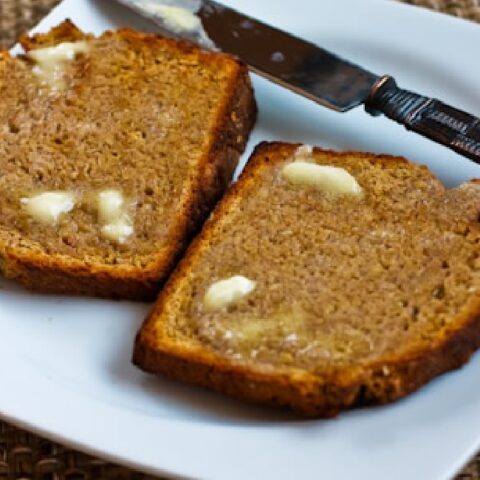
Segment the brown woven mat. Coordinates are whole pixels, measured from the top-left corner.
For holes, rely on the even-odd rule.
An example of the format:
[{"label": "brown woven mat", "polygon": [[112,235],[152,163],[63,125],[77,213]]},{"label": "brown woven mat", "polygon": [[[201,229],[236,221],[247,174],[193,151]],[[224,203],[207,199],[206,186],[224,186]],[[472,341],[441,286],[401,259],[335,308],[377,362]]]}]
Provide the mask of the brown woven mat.
[{"label": "brown woven mat", "polygon": [[[0,421],[0,480],[148,480],[154,480],[154,477],[135,472],[86,455],[61,446],[16,428]],[[20,33],[28,29],[50,10],[60,0],[0,0],[0,47],[11,46]],[[403,0],[409,3],[427,7],[447,13],[480,22],[480,0]],[[480,480],[480,453],[458,476],[456,480]]]}]

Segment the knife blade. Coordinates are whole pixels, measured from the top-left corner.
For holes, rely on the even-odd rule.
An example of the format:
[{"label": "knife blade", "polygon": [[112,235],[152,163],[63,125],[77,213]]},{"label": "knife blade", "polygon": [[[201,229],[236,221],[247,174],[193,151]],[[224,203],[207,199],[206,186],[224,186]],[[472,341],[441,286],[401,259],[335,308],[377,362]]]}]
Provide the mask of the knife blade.
[{"label": "knife blade", "polygon": [[[155,23],[165,33],[234,55],[247,64],[251,70],[268,79],[333,110],[344,112],[363,104],[367,112],[373,115],[384,114],[407,128],[448,147],[480,164],[480,119],[437,100],[398,87],[393,77],[386,75],[377,75],[314,44],[212,0],[117,0]],[[172,14],[172,6],[179,18],[166,15],[168,8]]]},{"label": "knife blade", "polygon": [[364,102],[373,86],[379,77],[313,44],[275,28],[269,27],[259,21],[212,1],[203,1],[198,14],[209,38],[225,52],[231,53],[237,56],[250,66],[253,71],[306,97],[329,108],[339,111],[346,111]]}]

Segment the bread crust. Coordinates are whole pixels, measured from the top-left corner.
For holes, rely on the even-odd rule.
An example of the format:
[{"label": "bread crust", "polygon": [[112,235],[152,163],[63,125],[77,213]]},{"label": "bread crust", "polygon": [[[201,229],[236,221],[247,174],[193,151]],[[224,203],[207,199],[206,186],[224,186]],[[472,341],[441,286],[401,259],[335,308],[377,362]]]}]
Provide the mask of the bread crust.
[{"label": "bread crust", "polygon": [[[263,143],[258,146],[240,179],[229,191],[217,207],[212,218],[206,223],[201,234],[192,244],[160,295],[158,300],[136,337],[133,355],[133,363],[145,371],[209,388],[224,394],[259,404],[286,407],[301,415],[311,417],[331,417],[348,408],[391,402],[413,392],[438,375],[463,365],[480,346],[480,294],[452,322],[452,327],[427,348],[411,349],[407,354],[386,356],[380,360],[344,368],[331,368],[317,375],[301,370],[270,368],[252,363],[248,365],[226,359],[197,345],[171,340],[162,327],[162,319],[170,315],[171,301],[177,288],[185,281],[194,257],[207,246],[216,222],[229,210],[242,192],[255,180],[258,169],[270,162],[275,162],[291,154],[299,146],[279,143]],[[375,161],[394,168],[399,163],[408,163],[405,159],[386,155],[372,155]],[[348,152],[342,153],[330,152],[334,156],[353,155]]]},{"label": "bread crust", "polygon": [[[151,262],[144,267],[93,264],[63,255],[54,255],[22,249],[13,249],[3,245],[0,237],[0,270],[6,278],[14,279],[30,289],[48,293],[77,294],[136,300],[153,300],[160,287],[205,219],[209,212],[230,182],[240,155],[243,151],[256,118],[256,105],[251,84],[246,66],[227,55],[202,51],[190,43],[166,38],[160,36],[143,34],[125,27],[117,32],[108,32],[104,35],[119,35],[132,42],[152,43],[157,42],[169,43],[179,50],[179,54],[196,52],[203,62],[219,62],[219,68],[226,63],[233,71],[223,102],[218,108],[216,124],[210,135],[209,147],[204,154],[184,209],[180,212],[177,227],[171,236],[166,247],[157,253]],[[67,20],[47,33],[33,36],[21,35],[20,42],[26,50],[53,45],[65,41],[75,41],[92,37],[80,31],[71,21]]]}]

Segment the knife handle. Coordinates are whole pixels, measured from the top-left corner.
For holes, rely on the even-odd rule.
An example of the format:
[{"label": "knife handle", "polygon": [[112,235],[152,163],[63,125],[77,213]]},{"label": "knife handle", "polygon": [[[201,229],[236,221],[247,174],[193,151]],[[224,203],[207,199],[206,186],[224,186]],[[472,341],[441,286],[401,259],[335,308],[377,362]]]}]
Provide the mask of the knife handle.
[{"label": "knife handle", "polygon": [[480,119],[470,114],[452,107],[434,98],[429,98],[398,87],[394,79],[389,76],[383,76],[374,85],[365,104],[365,109],[372,115],[384,114],[407,128],[448,147],[480,164]]}]

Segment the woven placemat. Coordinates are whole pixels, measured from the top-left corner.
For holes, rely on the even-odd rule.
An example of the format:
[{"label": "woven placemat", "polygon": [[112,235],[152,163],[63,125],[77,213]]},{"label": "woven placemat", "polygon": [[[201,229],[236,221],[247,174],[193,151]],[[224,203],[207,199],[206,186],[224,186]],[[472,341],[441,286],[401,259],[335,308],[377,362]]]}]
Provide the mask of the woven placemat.
[{"label": "woven placemat", "polygon": [[[0,480],[155,480],[155,477],[139,473],[92,457],[59,445],[31,434],[0,421]],[[20,33],[27,30],[57,4],[60,0],[0,0],[0,47],[7,47],[13,44]],[[408,3],[426,7],[475,21],[480,22],[480,0],[403,0]],[[480,480],[480,454],[457,476],[456,480]]]}]

